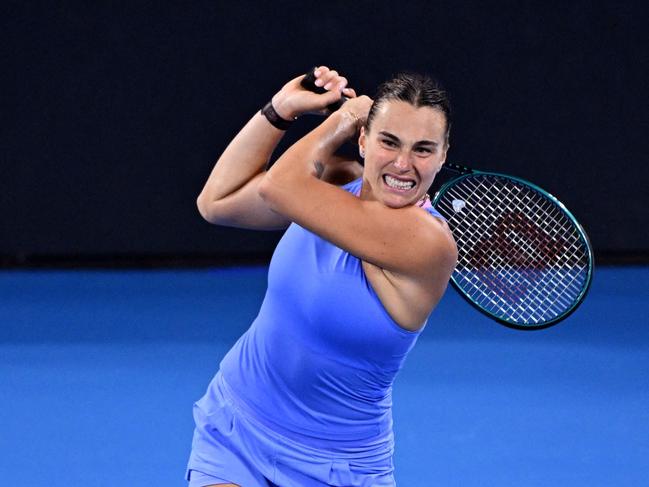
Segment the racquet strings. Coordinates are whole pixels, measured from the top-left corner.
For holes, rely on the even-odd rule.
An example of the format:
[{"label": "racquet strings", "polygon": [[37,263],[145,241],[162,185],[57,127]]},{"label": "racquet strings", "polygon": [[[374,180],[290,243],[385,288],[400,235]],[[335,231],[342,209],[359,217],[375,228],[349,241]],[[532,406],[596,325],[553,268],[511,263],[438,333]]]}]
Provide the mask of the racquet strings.
[{"label": "racquet strings", "polygon": [[535,326],[554,321],[572,310],[582,298],[588,285],[591,266],[589,246],[580,229],[556,202],[532,187],[512,179],[492,174],[474,174],[460,179],[446,190],[437,201],[436,207],[447,220],[458,246],[458,263],[453,275],[454,283],[473,303],[498,319],[520,326]]}]

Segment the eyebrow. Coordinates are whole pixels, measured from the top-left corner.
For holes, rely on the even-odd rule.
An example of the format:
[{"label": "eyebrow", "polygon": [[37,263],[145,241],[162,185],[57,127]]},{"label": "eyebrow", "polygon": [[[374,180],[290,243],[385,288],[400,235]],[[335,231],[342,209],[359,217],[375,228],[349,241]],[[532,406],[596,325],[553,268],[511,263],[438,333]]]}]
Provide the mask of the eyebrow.
[{"label": "eyebrow", "polygon": [[[439,144],[438,142],[430,140],[421,140],[414,143],[413,146],[429,145],[434,146],[438,146]],[[380,131],[379,134],[395,142],[401,142],[399,138],[393,134],[390,133],[386,131]]]}]

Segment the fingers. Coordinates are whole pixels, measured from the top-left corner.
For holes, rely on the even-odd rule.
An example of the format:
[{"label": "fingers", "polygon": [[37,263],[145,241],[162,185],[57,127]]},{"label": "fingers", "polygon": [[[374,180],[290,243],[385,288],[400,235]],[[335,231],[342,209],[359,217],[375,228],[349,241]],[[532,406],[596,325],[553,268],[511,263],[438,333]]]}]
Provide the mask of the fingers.
[{"label": "fingers", "polygon": [[347,86],[348,80],[336,71],[324,66],[319,66],[314,71],[314,84],[323,91],[318,90],[314,93],[303,87],[301,83],[305,76],[299,76],[286,83],[282,89],[273,97],[273,105],[278,114],[288,120],[295,118],[305,113],[316,113],[327,116],[331,111],[327,107],[339,101],[343,96],[350,99],[356,97],[356,92]]},{"label": "fingers", "polygon": [[328,91],[336,90],[341,91],[346,89],[348,81],[345,77],[340,75],[337,71],[331,70],[325,66],[317,67],[314,72],[316,86],[321,87]]}]

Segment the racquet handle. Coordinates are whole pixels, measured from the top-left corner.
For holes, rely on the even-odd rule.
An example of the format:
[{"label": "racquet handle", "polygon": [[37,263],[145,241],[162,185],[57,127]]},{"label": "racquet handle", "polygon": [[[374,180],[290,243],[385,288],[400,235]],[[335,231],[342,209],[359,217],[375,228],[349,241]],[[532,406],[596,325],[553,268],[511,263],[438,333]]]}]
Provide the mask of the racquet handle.
[{"label": "racquet handle", "polygon": [[[307,90],[315,93],[320,94],[327,92],[323,87],[318,87],[315,83],[316,78],[314,73],[317,67],[313,67],[305,76],[301,82],[301,86]],[[339,100],[327,106],[327,108],[332,112],[338,110],[349,98],[344,96]]]}]

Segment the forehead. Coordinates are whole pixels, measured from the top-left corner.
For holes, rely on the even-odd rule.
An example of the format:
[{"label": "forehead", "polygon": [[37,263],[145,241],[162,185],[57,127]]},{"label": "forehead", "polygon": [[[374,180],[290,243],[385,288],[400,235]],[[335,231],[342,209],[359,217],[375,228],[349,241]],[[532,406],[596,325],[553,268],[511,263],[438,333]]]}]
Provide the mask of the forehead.
[{"label": "forehead", "polygon": [[387,100],[378,106],[371,124],[370,131],[376,133],[383,131],[393,134],[405,141],[415,142],[422,140],[431,140],[441,144],[445,139],[446,121],[444,113],[440,110],[428,106],[420,107],[415,107],[409,103],[399,100]]}]

